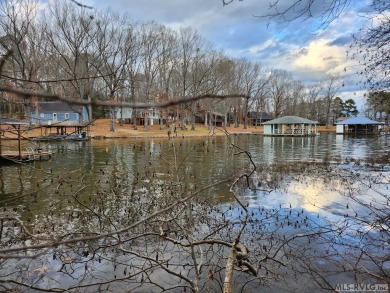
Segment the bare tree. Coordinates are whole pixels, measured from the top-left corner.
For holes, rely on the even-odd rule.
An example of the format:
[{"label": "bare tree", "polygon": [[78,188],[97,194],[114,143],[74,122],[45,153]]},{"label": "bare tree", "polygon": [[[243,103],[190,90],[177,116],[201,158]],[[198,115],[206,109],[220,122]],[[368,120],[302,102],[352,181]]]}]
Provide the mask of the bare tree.
[{"label": "bare tree", "polygon": [[292,79],[291,73],[283,70],[278,70],[276,69],[271,71],[270,80],[268,84],[269,93],[270,97],[270,101],[273,113],[275,118],[277,118],[283,113],[290,89],[293,80]]},{"label": "bare tree", "polygon": [[332,109],[332,104],[338,93],[343,84],[343,79],[339,76],[331,75],[330,74],[326,80],[325,80],[323,84],[322,91],[324,97],[325,113],[325,120],[327,125],[331,125],[332,123],[331,119]]},{"label": "bare tree", "polygon": [[[4,55],[8,52],[13,52],[10,56],[9,61],[4,67],[1,76],[4,80],[5,84],[28,89],[38,89],[44,87],[39,81],[47,77],[43,75],[46,57],[47,43],[45,37],[45,24],[42,24],[37,21],[38,13],[38,1],[19,1],[9,2],[5,1],[0,4],[0,11],[1,15],[0,26],[2,36],[0,39],[0,49]],[[25,107],[19,107],[19,116],[24,116],[24,110],[30,111],[29,105],[35,102],[24,98],[20,101],[14,101],[15,104],[21,103]],[[3,97],[11,103],[10,97]],[[29,112],[25,116],[32,117]]]},{"label": "bare tree", "polygon": [[[175,95],[179,97],[185,97],[191,93],[191,89],[194,87],[192,75],[192,69],[194,69],[195,60],[199,60],[199,56],[203,55],[204,46],[204,42],[199,33],[190,28],[183,28],[180,30],[179,37],[178,49],[180,64],[179,62],[175,77],[176,78],[175,85]],[[180,128],[185,129],[185,121],[187,110],[188,105],[183,104],[182,108]],[[180,110],[178,108],[178,113]]]},{"label": "bare tree", "polygon": [[374,7],[375,13],[369,14],[372,18],[366,26],[354,35],[355,40],[353,45],[348,53],[351,58],[360,60],[360,67],[358,67],[357,75],[363,78],[363,87],[368,88],[372,91],[388,90],[390,85],[389,78],[390,71],[389,56],[389,40],[390,18],[389,10],[390,6],[387,2],[385,7],[385,1],[376,1],[379,7]]},{"label": "bare tree", "polygon": [[[117,14],[109,10],[106,14],[100,15],[92,34],[93,45],[94,49],[91,53],[92,57],[88,64],[101,76],[104,83],[104,88],[107,92],[106,95],[111,100],[124,102],[124,92],[127,63],[129,62],[131,51],[134,47],[128,44],[131,39],[131,28],[127,21],[126,14],[121,17]],[[114,107],[110,107],[110,131],[115,131],[116,113],[118,108]],[[127,26],[129,30],[122,30]]]},{"label": "bare tree", "polygon": [[66,93],[81,99],[88,97],[92,90],[88,77],[96,75],[89,69],[89,60],[91,56],[89,50],[93,43],[93,24],[95,16],[88,12],[71,4],[66,2],[61,4],[56,2],[50,9],[51,14],[47,16],[49,23],[46,37],[50,43],[51,49],[51,54],[49,54],[49,61],[56,70],[53,73],[53,80],[67,80],[65,81],[56,83],[56,86],[52,88],[53,92],[60,94]]},{"label": "bare tree", "polygon": [[[159,48],[160,52],[157,56],[158,84],[159,91],[158,96],[159,99],[164,99],[168,100],[174,98],[171,85],[173,81],[173,75],[174,71],[177,67],[180,61],[178,57],[178,48],[177,33],[164,27],[160,27],[159,31],[162,41]],[[164,116],[167,122],[168,120],[169,109],[160,109],[160,129],[162,129]]]},{"label": "bare tree", "polygon": [[[277,280],[299,283],[300,278],[312,278],[321,289],[336,290],[327,277],[331,274],[340,274],[347,269],[358,281],[368,276],[385,283],[389,275],[385,267],[389,257],[376,251],[383,248],[388,239],[388,195],[382,189],[388,185],[388,178],[380,172],[372,174],[372,170],[354,169],[345,174],[345,168],[334,167],[327,161],[318,164],[308,163],[256,164],[250,153],[231,139],[231,159],[221,158],[225,163],[235,166],[199,188],[193,181],[193,169],[188,167],[188,151],[182,149],[184,161],[177,160],[179,150],[173,141],[171,152],[153,164],[134,155],[134,163],[139,165],[141,172],[131,172],[121,151],[109,157],[99,156],[100,163],[92,168],[92,174],[86,174],[79,168],[65,175],[47,172],[50,179],[26,195],[32,199],[27,206],[12,209],[1,216],[0,243],[0,266],[5,274],[0,277],[0,282],[5,291],[23,289],[66,291],[108,291],[111,287],[133,289],[143,286],[146,290],[159,292],[189,289],[195,292],[222,291],[228,293],[238,290],[249,291],[259,285],[270,285]],[[250,207],[244,200],[245,193],[268,192],[284,189],[283,180],[290,178],[299,181],[316,172],[333,186],[364,209],[358,209],[347,201],[348,214],[335,223],[316,220],[317,216],[303,210],[294,208],[285,203],[278,208]],[[199,196],[217,185],[230,182],[234,203],[224,208]],[[35,204],[35,198],[54,194],[49,209],[34,215],[29,212],[29,205]],[[28,97],[37,96],[70,101],[62,97],[1,86],[0,90]],[[361,230],[361,237],[351,242],[349,233],[357,224],[372,225],[376,231]],[[194,147],[216,152],[219,151],[210,137]],[[107,105],[108,101],[85,101],[73,98],[72,103],[92,103]],[[184,98],[174,103],[193,101],[208,97],[217,98],[218,96]],[[320,259],[327,264],[325,270],[313,265]],[[86,186],[87,175],[97,182],[92,186]],[[111,267],[111,273],[102,275],[101,270]],[[366,190],[375,193],[367,200]],[[148,157],[152,151],[140,148]],[[173,102],[154,106],[169,107]],[[313,185],[319,179],[315,177],[309,184]],[[164,173],[158,173],[159,168],[166,168]],[[246,95],[231,95],[240,99]],[[67,210],[65,201],[73,207]],[[51,270],[50,263],[55,265],[56,270]],[[376,232],[381,235],[379,244]],[[143,109],[152,106],[143,104]],[[236,162],[241,155],[244,159]]]},{"label": "bare tree", "polygon": [[321,89],[322,91],[320,84],[312,84],[307,87],[307,91],[306,98],[308,106],[308,112],[307,110],[308,119],[316,121],[320,120],[319,119],[319,113],[316,105],[320,95]]}]

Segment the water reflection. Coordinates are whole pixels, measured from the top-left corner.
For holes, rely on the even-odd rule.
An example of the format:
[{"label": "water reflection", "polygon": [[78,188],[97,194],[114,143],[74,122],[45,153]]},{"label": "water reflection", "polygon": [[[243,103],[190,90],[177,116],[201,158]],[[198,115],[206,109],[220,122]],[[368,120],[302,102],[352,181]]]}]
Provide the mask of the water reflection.
[{"label": "water reflection", "polygon": [[[113,140],[94,140],[87,142],[66,142],[52,143],[47,145],[53,153],[52,160],[19,165],[0,165],[0,195],[2,199],[7,199],[10,195],[15,196],[30,192],[34,192],[58,178],[67,174],[76,178],[83,178],[93,190],[106,187],[107,175],[118,176],[124,172],[131,174],[143,173],[147,171],[175,175],[200,186],[233,174],[238,170],[246,166],[249,160],[243,155],[235,155],[236,149],[231,145],[231,141],[237,146],[250,152],[256,164],[269,163],[280,161],[305,161],[322,160],[326,157],[342,159],[363,159],[369,157],[379,157],[385,155],[390,148],[389,141],[386,137],[352,137],[337,135],[330,133],[323,133],[319,136],[313,137],[264,137],[259,135],[235,136],[228,139],[224,137],[173,139],[175,140],[159,139],[129,140],[125,139]],[[224,192],[219,189],[218,194],[225,196]]]},{"label": "water reflection", "polygon": [[[320,136],[307,138],[297,137],[265,137],[258,135],[207,138],[123,140],[95,140],[87,142],[61,142],[48,145],[54,154],[51,160],[20,165],[0,166],[0,202],[2,215],[16,215],[28,223],[39,217],[46,220],[36,224],[36,229],[47,229],[47,225],[53,224],[53,230],[66,233],[67,229],[74,230],[93,230],[104,226],[101,221],[120,227],[153,212],[165,202],[175,201],[170,192],[174,188],[176,194],[195,189],[252,169],[247,156],[239,150],[248,150],[257,166],[278,162],[321,161],[328,157],[343,159],[358,159],[383,156],[389,148],[389,141],[383,137],[376,138],[368,137],[358,138],[342,137],[331,134],[321,134]],[[283,241],[287,236],[307,232],[314,227],[319,228],[330,226],[329,221],[343,219],[347,204],[350,211],[361,212],[342,196],[343,184],[337,188],[338,180],[324,182],[320,176],[307,179],[302,177],[299,169],[293,178],[286,174],[285,179],[294,181],[284,189],[280,186],[279,190],[237,193],[248,203],[249,210],[253,215],[251,229],[256,230],[262,238],[270,236],[264,230],[277,232],[269,239]],[[231,207],[233,200],[227,183],[203,192],[199,197],[215,203],[218,208],[232,211],[225,216],[239,219],[243,216],[241,207]],[[93,221],[83,216],[82,209],[83,205],[89,206],[88,214],[104,213],[103,219]],[[328,247],[319,243],[314,243],[298,242],[298,244],[305,244],[325,254]],[[153,195],[153,202],[149,202],[147,190]],[[52,224],[59,219],[66,219],[65,223]],[[303,286],[297,282],[293,286]],[[165,193],[161,196],[163,188]]]}]

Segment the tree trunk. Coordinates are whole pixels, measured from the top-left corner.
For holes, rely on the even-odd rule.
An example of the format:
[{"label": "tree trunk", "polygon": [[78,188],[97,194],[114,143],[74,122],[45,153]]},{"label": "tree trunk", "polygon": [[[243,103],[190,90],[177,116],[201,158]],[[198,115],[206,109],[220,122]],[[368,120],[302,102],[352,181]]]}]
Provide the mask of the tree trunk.
[{"label": "tree trunk", "polygon": [[120,126],[123,126],[123,107],[120,107]]},{"label": "tree trunk", "polygon": [[246,115],[245,114],[244,121],[244,127],[242,128],[247,129],[248,127],[248,120]]},{"label": "tree trunk", "polygon": [[238,112],[236,108],[234,111],[234,127],[237,128],[239,127],[238,114]]},{"label": "tree trunk", "polygon": [[144,125],[144,131],[148,131],[149,129],[148,124],[149,126],[149,119],[146,114],[145,112]]},{"label": "tree trunk", "polygon": [[137,111],[135,107],[133,110],[133,116],[132,114],[133,118],[132,116],[133,122],[133,129],[136,130],[137,130]]},{"label": "tree trunk", "polygon": [[91,98],[89,95],[87,99],[89,103],[88,106],[88,122],[92,122],[93,121],[92,110]]},{"label": "tree trunk", "polygon": [[160,111],[159,116],[160,114],[159,118],[160,130],[164,129],[163,128],[163,119],[164,121],[163,116],[163,111]]},{"label": "tree trunk", "polygon": [[195,120],[196,118],[195,113],[192,113],[191,118],[191,130],[195,130]]},{"label": "tree trunk", "polygon": [[112,107],[110,109],[110,130],[111,132],[115,132],[115,109],[116,108]]}]

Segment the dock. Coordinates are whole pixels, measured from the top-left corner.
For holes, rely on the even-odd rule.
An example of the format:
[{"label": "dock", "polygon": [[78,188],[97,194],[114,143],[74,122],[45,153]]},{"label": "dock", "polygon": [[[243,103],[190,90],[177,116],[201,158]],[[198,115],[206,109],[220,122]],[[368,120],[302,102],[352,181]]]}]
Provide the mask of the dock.
[{"label": "dock", "polygon": [[19,151],[2,151],[0,155],[0,160],[5,160],[9,161],[18,162],[22,161],[24,162],[42,160],[47,160],[51,158],[51,152],[47,151],[35,150],[31,150],[33,151],[23,151],[19,153]]},{"label": "dock", "polygon": [[[21,145],[21,135],[22,131],[28,131],[30,123],[27,121],[16,120],[11,118],[0,118],[0,161],[14,162],[18,163],[21,162],[25,162],[41,160],[47,160],[51,158],[51,152],[43,150],[42,148],[27,148],[26,150],[22,150]],[[12,127],[17,134],[17,138],[18,142],[17,150],[4,150],[2,144],[2,137],[5,133],[2,128],[2,124],[8,127]]]}]

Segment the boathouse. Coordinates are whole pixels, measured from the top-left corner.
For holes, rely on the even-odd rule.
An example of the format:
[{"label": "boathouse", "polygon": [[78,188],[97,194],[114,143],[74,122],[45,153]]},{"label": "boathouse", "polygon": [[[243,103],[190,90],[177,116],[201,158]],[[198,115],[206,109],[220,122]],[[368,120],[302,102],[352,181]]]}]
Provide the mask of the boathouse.
[{"label": "boathouse", "polygon": [[72,105],[62,102],[38,102],[31,111],[31,124],[41,128],[44,132],[40,138],[43,139],[59,139],[63,138],[74,139],[82,139],[88,137],[89,123],[88,107],[80,105]]},{"label": "boathouse", "polygon": [[296,116],[286,116],[268,121],[263,123],[264,127],[264,135],[267,136],[313,136],[318,134],[317,130],[317,126],[318,122]]},{"label": "boathouse", "polygon": [[373,120],[372,120],[366,117],[353,117],[340,121],[336,123],[336,134],[342,134],[346,135],[351,134],[379,134],[383,127],[384,122],[380,122]]}]

